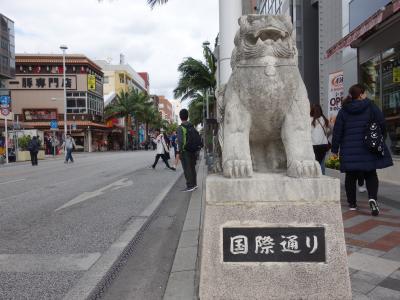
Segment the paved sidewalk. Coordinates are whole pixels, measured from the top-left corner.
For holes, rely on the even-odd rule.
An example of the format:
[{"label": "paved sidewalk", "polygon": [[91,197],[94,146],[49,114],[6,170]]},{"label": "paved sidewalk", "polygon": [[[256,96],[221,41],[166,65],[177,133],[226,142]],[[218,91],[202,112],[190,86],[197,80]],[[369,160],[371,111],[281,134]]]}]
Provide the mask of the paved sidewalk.
[{"label": "paved sidewalk", "polygon": [[358,193],[357,198],[358,210],[349,212],[343,182],[343,175],[333,171],[328,171],[329,175],[336,177],[340,177],[342,182],[341,191],[341,197],[344,227],[353,295],[353,299],[400,299],[400,185],[396,185],[384,182],[380,182],[380,189],[378,195],[378,201],[380,208],[380,213],[378,217],[372,217],[370,213],[370,209],[368,205],[368,197],[366,193]]},{"label": "paved sidewalk", "polygon": [[[327,170],[328,175],[334,177],[341,178],[342,182],[341,189],[341,200],[345,235],[348,254],[350,275],[353,294],[353,299],[359,300],[366,299],[392,300],[400,299],[400,185],[380,182],[379,201],[381,212],[377,218],[371,216],[366,193],[358,193],[358,211],[349,211],[347,204],[343,183],[344,176],[337,171]],[[193,192],[186,219],[165,294],[163,300],[198,299],[198,278],[199,234],[201,226],[201,219],[202,207],[205,200],[205,178],[207,174],[207,170],[202,160],[198,173],[199,190]]]}]

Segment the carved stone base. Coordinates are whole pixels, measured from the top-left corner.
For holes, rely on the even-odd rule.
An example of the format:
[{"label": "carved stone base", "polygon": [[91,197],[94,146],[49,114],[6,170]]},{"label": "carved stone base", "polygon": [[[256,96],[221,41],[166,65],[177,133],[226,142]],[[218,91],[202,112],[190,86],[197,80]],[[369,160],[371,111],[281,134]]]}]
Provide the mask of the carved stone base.
[{"label": "carved stone base", "polygon": [[[326,177],[311,179],[300,179],[290,178],[282,174],[256,174],[250,179],[227,179],[218,175],[211,175],[207,178],[206,189],[206,202],[201,251],[200,292],[200,300],[212,299],[351,299],[351,293],[340,203],[340,184],[338,180]],[[229,245],[223,246],[223,228],[239,228],[238,227],[256,230],[280,227],[290,228],[295,227],[323,227],[325,232],[325,262],[294,262],[280,261],[246,262],[240,261],[240,254],[228,253],[238,261],[230,262],[224,261],[224,252],[230,251]],[[302,242],[299,235],[298,240],[298,249],[310,256],[313,249],[313,241]],[[273,250],[275,255],[290,244],[280,244],[280,234],[275,236]],[[254,254],[255,250],[254,240],[248,239],[248,254],[242,256]],[[262,255],[257,248],[259,258],[268,260],[272,257],[265,250]],[[239,240],[236,251],[244,251]],[[292,259],[297,259],[296,254],[292,254]],[[318,247],[323,247],[320,239]],[[290,249],[295,250],[293,242]]]}]

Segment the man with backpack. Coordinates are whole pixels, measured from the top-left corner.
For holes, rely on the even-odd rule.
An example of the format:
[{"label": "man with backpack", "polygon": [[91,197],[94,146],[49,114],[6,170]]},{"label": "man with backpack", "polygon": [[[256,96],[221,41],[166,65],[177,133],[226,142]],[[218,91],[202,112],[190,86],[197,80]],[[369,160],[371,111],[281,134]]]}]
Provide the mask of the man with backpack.
[{"label": "man with backpack", "polygon": [[196,162],[196,153],[202,148],[203,144],[200,135],[194,127],[188,120],[188,109],[182,109],[179,114],[182,124],[178,127],[177,134],[178,145],[177,150],[180,156],[176,158],[181,160],[184,173],[186,180],[186,187],[182,192],[190,192],[194,190],[198,187],[197,185]]}]

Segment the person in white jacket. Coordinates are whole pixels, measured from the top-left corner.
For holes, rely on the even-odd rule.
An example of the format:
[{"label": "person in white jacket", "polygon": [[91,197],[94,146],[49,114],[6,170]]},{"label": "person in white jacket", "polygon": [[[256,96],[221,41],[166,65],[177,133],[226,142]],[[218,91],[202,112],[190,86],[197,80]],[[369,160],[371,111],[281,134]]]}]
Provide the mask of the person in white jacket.
[{"label": "person in white jacket", "polygon": [[326,154],[330,149],[330,144],[328,138],[331,132],[331,131],[328,119],[323,114],[321,106],[318,104],[314,104],[311,109],[310,116],[311,114],[311,134],[312,142],[316,160],[320,163],[321,167],[322,173],[325,174],[325,158]]},{"label": "person in white jacket", "polygon": [[152,166],[151,166],[154,170],[160,158],[163,160],[167,168],[174,171],[176,170],[175,168],[170,166],[168,162],[167,156],[166,152],[167,153],[169,154],[169,150],[168,146],[165,141],[165,139],[163,133],[160,134],[158,130],[155,135],[157,136],[154,140],[157,146],[156,147],[156,155],[155,160]]}]

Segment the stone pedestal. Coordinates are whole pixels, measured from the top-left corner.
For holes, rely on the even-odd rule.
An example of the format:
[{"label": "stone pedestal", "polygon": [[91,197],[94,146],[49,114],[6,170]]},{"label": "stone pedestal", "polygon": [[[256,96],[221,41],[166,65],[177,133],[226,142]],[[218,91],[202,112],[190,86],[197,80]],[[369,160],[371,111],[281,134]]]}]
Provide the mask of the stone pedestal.
[{"label": "stone pedestal", "polygon": [[[340,202],[340,181],[329,177],[295,179],[282,174],[255,174],[253,178],[227,179],[218,175],[208,176],[206,186],[206,202],[201,251],[200,300],[218,299],[351,299],[351,292]],[[324,228],[325,244],[325,262],[291,262],[281,261],[267,262],[224,262],[224,253],[230,249],[223,246],[223,228],[240,228],[282,228],[304,227]],[[275,254],[283,248],[279,241],[275,241]],[[248,252],[255,251],[250,246]],[[318,247],[323,247],[321,240]],[[310,250],[303,247],[301,251]],[[263,255],[268,256],[267,250]],[[249,239],[249,244],[254,242]]]}]

